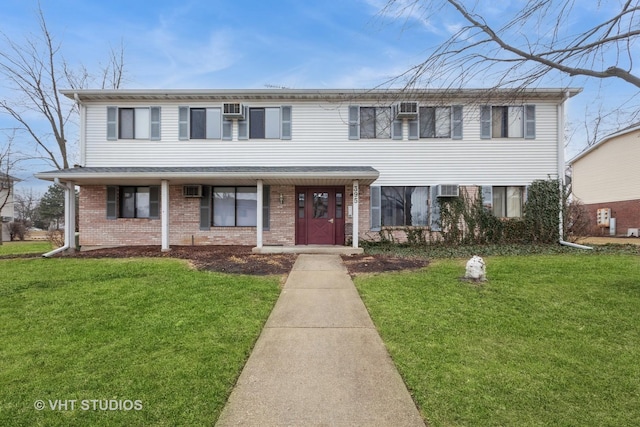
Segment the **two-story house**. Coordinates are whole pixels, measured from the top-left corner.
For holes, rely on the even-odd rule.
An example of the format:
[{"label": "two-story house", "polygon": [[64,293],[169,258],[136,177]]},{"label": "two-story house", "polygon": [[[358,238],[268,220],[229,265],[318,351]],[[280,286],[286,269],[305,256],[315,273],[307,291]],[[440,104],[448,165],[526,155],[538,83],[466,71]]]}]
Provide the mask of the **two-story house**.
[{"label": "two-story house", "polygon": [[61,92],[78,103],[80,112],[80,163],[73,168],[36,174],[40,178],[80,187],[80,244],[84,247],[127,245],[161,245],[165,251],[172,245],[254,245],[258,252],[279,246],[349,244],[357,249],[362,238],[374,238],[381,228],[425,227],[438,230],[437,198],[456,196],[460,191],[481,187],[487,206],[501,217],[521,216],[527,187],[532,181],[563,175],[563,122],[565,101],[580,89],[534,89],[524,90],[327,90],[323,89],[205,90],[65,90]]}]

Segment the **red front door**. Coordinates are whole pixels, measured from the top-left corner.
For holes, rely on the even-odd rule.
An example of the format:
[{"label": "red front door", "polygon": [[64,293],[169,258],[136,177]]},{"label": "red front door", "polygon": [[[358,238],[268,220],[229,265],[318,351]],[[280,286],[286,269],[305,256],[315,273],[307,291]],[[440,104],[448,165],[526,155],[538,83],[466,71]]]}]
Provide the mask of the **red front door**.
[{"label": "red front door", "polygon": [[344,187],[298,187],[296,190],[298,202],[296,217],[296,244],[322,244],[329,245],[344,244]]}]

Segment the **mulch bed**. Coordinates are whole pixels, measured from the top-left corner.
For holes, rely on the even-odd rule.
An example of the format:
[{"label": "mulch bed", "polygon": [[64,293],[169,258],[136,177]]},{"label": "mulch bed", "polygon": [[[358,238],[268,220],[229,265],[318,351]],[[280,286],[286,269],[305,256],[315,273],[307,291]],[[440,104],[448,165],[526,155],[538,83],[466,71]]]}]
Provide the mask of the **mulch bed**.
[{"label": "mulch bed", "polygon": [[[69,254],[61,254],[56,256],[83,258],[123,258],[156,257],[175,258],[189,260],[197,269],[237,274],[262,275],[276,275],[288,273],[293,266],[297,255],[293,254],[255,254],[251,252],[252,247],[248,246],[172,246],[170,251],[162,252],[159,246],[132,246],[128,247],[107,248]],[[342,260],[351,275],[422,268],[428,265],[428,261],[424,259],[393,257],[386,255],[344,255]]]}]

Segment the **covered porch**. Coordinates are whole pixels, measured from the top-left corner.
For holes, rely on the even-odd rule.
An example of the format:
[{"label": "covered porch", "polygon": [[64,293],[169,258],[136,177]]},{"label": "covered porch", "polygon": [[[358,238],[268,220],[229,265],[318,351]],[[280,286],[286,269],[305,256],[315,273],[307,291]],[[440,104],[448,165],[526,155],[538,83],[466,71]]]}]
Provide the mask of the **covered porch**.
[{"label": "covered porch", "polygon": [[[214,236],[242,234],[242,244],[253,245],[255,253],[360,253],[359,236],[364,224],[368,224],[368,186],[378,178],[379,172],[370,167],[352,166],[305,166],[259,167],[230,166],[226,167],[79,167],[36,174],[38,178],[60,182],[71,188],[76,186],[103,189],[113,187],[153,186],[157,191],[154,220],[146,221],[117,217],[115,221],[103,221],[102,227],[128,227],[127,242],[108,244],[150,244],[135,241],[133,230],[139,224],[158,238],[153,244],[161,244],[162,250],[169,251],[172,245],[183,245],[188,234],[190,244],[211,244],[224,245],[227,240]],[[252,187],[254,193],[255,221],[239,230],[240,227],[215,227],[212,219],[210,232],[203,231],[202,224],[191,224],[181,220],[185,205],[194,206],[197,213],[203,215],[206,198],[198,208],[197,199],[186,199],[182,192],[183,186],[190,187],[194,186],[209,187],[209,198],[214,190],[223,187]],[[81,221],[81,234],[96,225],[94,221]],[[366,193],[365,213],[362,209],[361,186]],[[72,202],[69,207],[68,216],[74,216],[76,207]],[[105,196],[96,195],[95,200],[108,205]],[[276,233],[287,235],[276,242],[272,237]],[[333,240],[322,240],[332,235],[339,236]],[[209,235],[199,241],[197,236]],[[92,209],[93,215],[100,209]],[[272,221],[269,229],[269,215]],[[88,213],[80,212],[81,217]],[[213,209],[208,214],[213,215]]]}]

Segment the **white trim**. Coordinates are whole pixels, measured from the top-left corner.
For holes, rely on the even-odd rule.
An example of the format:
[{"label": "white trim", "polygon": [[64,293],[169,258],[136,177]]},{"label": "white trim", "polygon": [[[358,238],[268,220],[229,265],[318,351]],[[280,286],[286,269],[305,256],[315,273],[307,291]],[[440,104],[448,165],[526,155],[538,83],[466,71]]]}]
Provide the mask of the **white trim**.
[{"label": "white trim", "polygon": [[352,244],[353,248],[359,248],[359,238],[358,240],[359,232],[359,198],[360,200],[359,191],[359,184],[358,180],[353,180],[353,216],[352,239]]},{"label": "white trim", "polygon": [[263,186],[263,182],[260,178],[257,181],[257,208],[256,231],[256,248],[263,248],[263,193],[264,189]]},{"label": "white trim", "polygon": [[162,246],[161,250],[165,252],[170,250],[169,231],[169,180],[161,180],[161,210],[160,214],[161,220],[161,240]]}]

